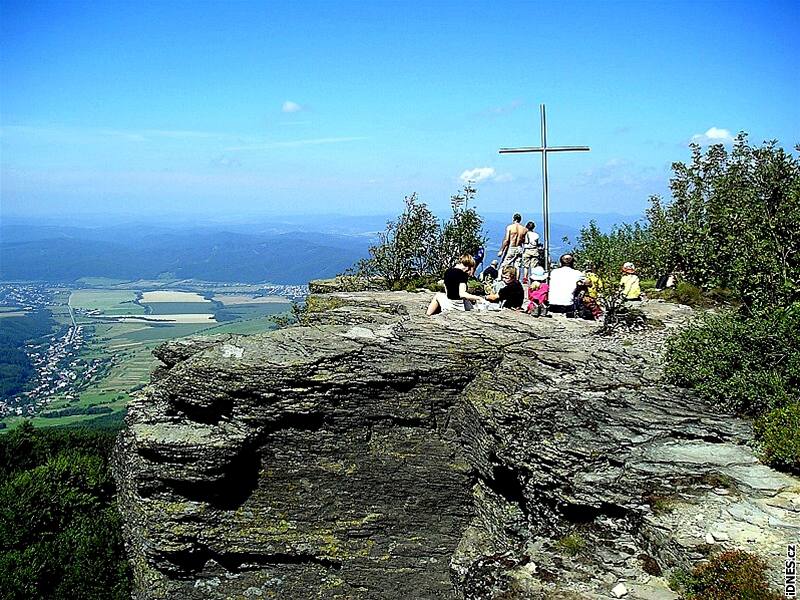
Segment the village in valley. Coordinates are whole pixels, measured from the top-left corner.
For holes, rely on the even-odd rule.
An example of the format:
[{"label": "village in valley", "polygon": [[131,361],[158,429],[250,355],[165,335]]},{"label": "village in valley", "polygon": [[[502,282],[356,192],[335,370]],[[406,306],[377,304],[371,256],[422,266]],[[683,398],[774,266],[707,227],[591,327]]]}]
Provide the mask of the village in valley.
[{"label": "village in valley", "polygon": [[[150,282],[118,283],[97,288],[96,282],[65,285],[36,282],[8,282],[0,285],[0,325],[4,326],[4,345],[14,346],[18,363],[25,363],[26,371],[23,382],[16,386],[8,385],[0,396],[0,429],[20,419],[32,417],[38,425],[65,424],[106,415],[122,416],[130,394],[148,382],[150,372],[157,363],[151,352],[154,347],[166,340],[201,333],[252,333],[276,327],[275,317],[288,313],[293,301],[302,301],[307,293],[306,285],[216,283],[183,281],[179,289]],[[13,340],[14,330],[21,339]]]}]

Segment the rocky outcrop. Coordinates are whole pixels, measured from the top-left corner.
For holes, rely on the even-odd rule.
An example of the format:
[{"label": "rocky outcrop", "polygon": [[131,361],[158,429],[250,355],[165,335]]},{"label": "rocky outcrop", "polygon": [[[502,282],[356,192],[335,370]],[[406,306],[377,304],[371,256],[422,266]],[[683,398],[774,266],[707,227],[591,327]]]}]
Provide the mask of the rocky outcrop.
[{"label": "rocky outcrop", "polygon": [[[633,598],[674,598],[660,575],[671,569],[688,568],[715,546],[737,546],[768,558],[777,585],[785,544],[800,537],[798,481],[760,466],[747,446],[748,424],[710,411],[691,394],[662,383],[658,352],[663,331],[610,339],[594,335],[596,324],[559,318],[537,319],[518,313],[453,313],[425,318],[428,293],[342,293],[310,297],[304,323],[267,334],[172,342],[157,350],[163,365],[129,408],[128,427],[118,443],[115,466],[136,582],[136,598],[425,598],[612,597],[620,582]],[[669,328],[686,321],[689,309],[654,303],[645,306]]]}]

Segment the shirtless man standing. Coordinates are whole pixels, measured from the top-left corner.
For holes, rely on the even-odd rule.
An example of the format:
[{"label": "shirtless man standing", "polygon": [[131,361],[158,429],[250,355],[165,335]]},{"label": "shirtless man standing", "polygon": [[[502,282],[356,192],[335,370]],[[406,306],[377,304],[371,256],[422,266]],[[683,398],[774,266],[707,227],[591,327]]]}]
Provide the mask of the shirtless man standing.
[{"label": "shirtless man standing", "polygon": [[523,251],[523,243],[527,232],[527,228],[521,225],[522,216],[518,213],[514,213],[511,225],[507,226],[504,239],[501,246],[498,256],[503,256],[504,252],[506,254],[501,266],[512,266],[516,268],[520,267]]}]

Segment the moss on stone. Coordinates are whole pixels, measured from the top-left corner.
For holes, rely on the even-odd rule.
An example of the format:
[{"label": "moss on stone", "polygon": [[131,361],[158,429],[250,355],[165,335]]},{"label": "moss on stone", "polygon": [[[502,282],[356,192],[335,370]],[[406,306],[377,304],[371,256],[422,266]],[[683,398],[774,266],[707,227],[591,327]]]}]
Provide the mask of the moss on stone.
[{"label": "moss on stone", "polygon": [[585,550],[587,545],[585,538],[578,533],[573,532],[573,533],[563,537],[556,542],[556,545],[559,551],[570,556],[576,556]]},{"label": "moss on stone", "polygon": [[340,308],[346,304],[343,299],[336,297],[309,296],[306,301],[304,312],[306,314],[320,313]]}]

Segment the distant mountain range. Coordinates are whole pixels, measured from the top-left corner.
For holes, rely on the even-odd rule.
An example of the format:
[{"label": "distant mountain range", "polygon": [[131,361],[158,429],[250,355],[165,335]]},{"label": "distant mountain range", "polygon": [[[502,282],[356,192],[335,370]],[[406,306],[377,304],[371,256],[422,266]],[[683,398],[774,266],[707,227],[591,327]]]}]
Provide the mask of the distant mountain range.
[{"label": "distant mountain range", "polygon": [[[281,284],[301,284],[315,278],[332,277],[368,255],[368,249],[391,216],[350,217],[338,215],[313,217],[285,217],[250,223],[181,224],[129,222],[103,226],[62,225],[18,218],[4,218],[0,228],[0,280],[38,280],[54,282],[69,282],[84,277],[104,277],[116,279],[153,279],[161,277],[227,282],[269,282]],[[636,218],[617,215],[563,214],[553,214],[551,225],[553,255],[560,253],[562,237],[567,236],[574,241],[581,227],[593,218],[604,229],[615,223]],[[487,256],[496,253],[510,216],[486,215],[484,228],[489,236]]]}]

